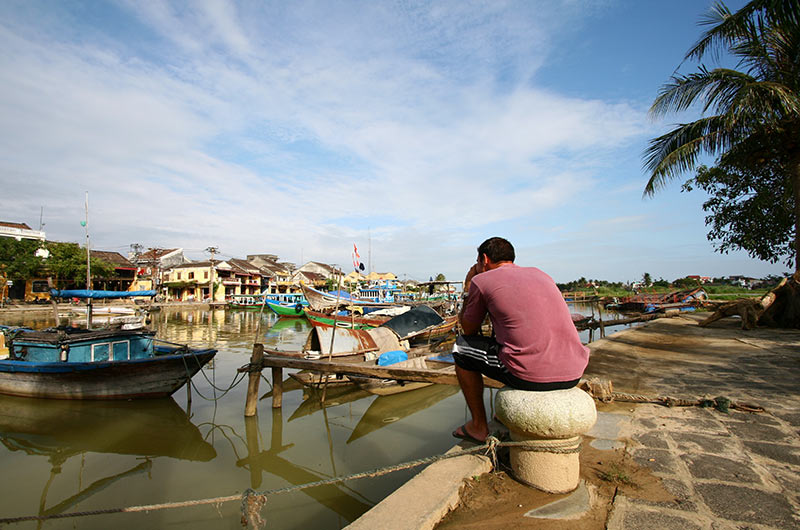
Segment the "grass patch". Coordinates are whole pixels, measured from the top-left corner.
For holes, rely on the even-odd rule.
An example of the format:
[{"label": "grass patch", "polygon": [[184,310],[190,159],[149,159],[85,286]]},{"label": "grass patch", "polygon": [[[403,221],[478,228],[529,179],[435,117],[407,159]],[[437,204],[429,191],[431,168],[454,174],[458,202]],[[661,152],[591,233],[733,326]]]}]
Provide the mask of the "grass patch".
[{"label": "grass patch", "polygon": [[616,464],[612,463],[607,471],[603,470],[598,472],[599,479],[616,484],[620,484],[632,486],[636,486],[633,481],[626,471],[617,466]]}]

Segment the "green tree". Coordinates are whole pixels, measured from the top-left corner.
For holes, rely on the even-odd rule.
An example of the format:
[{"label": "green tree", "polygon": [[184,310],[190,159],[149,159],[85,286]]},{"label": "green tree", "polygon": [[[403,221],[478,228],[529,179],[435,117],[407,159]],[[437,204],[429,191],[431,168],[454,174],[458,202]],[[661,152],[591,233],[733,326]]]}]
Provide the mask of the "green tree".
[{"label": "green tree", "polygon": [[[47,246],[51,256],[45,261],[49,272],[60,286],[66,283],[74,283],[85,286],[86,274],[86,250],[75,243],[49,243]],[[106,261],[91,257],[90,263],[92,276],[107,278],[113,276],[114,266]]]},{"label": "green tree", "polygon": [[23,239],[18,241],[14,238],[0,237],[0,264],[9,279],[30,279],[40,275],[43,263],[42,259],[34,255],[36,251],[40,246],[40,242],[35,240]]},{"label": "green tree", "polygon": [[[711,26],[683,59],[718,58],[721,51],[727,51],[738,60],[738,69],[722,68],[709,69],[701,65],[698,72],[687,75],[676,74],[660,91],[651,108],[651,114],[657,117],[690,109],[695,104],[702,105],[703,117],[695,121],[679,125],[668,133],[652,140],[645,154],[645,163],[651,174],[644,193],[651,196],[669,180],[695,168],[700,154],[716,156],[717,166],[735,179],[738,171],[747,170],[759,179],[765,175],[758,160],[772,159],[777,154],[779,172],[784,176],[794,202],[792,215],[794,227],[793,244],[795,269],[800,270],[800,124],[800,2],[796,0],[753,0],[733,14],[723,3],[716,3],[701,24]],[[728,240],[727,249],[749,243],[746,237]]]},{"label": "green tree", "polygon": [[[51,276],[61,284],[66,283],[76,283],[80,285],[85,285],[86,273],[86,252],[79,245],[72,243],[44,242],[25,239],[18,241],[12,238],[0,238],[0,264],[9,279],[27,280],[47,276]],[[115,269],[114,265],[98,258],[91,258],[92,275],[96,277],[112,277]],[[34,255],[39,248],[45,248],[50,254],[46,260]]]},{"label": "green tree", "polygon": [[709,198],[703,204],[704,211],[708,212],[705,221],[710,228],[707,237],[718,252],[727,253],[732,250],[744,249],[751,257],[774,263],[783,260],[787,265],[791,265],[794,255],[792,244],[795,226],[794,211],[794,198],[791,191],[791,184],[777,159],[764,159],[759,169],[728,164],[713,167],[699,166],[696,177],[684,183],[683,190],[690,191],[696,187],[705,191]]},{"label": "green tree", "polygon": [[642,281],[644,286],[647,287],[651,285],[652,285],[652,278],[650,274],[646,272],[643,275]]},{"label": "green tree", "polygon": [[440,273],[436,275],[435,280],[436,281],[446,281],[446,278],[444,274]]}]

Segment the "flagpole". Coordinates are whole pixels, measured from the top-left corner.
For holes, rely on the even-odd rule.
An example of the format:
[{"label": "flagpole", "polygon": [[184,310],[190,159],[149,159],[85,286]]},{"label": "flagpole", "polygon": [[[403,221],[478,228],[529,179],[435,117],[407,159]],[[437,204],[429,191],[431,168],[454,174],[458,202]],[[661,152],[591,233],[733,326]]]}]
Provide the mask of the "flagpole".
[{"label": "flagpole", "polygon": [[[86,242],[87,263],[86,286],[87,291],[91,289],[91,277],[90,254],[89,220],[88,197],[88,190],[85,193],[85,218]],[[92,323],[92,299],[90,296],[87,300],[87,329],[91,329]]]}]

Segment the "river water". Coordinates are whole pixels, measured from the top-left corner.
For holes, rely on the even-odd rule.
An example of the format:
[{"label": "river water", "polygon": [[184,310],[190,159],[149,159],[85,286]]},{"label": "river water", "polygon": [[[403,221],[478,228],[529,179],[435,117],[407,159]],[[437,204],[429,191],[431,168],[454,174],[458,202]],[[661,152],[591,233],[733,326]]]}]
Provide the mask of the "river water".
[{"label": "river water", "polygon": [[[215,359],[194,377],[190,399],[184,387],[169,399],[110,402],[76,402],[0,397],[0,518],[34,515],[52,515],[238,495],[249,488],[264,492],[369,470],[442,453],[455,444],[450,432],[468,419],[468,412],[456,387],[437,385],[391,396],[376,396],[348,387],[328,387],[325,407],[321,406],[319,394],[296,386],[290,378],[285,384],[282,409],[271,409],[270,370],[265,370],[261,384],[258,416],[243,418],[247,382],[236,369],[248,363],[259,324],[264,344],[287,350],[300,348],[310,329],[305,319],[277,320],[274,315],[248,311],[166,309],[152,314],[151,325],[160,339],[219,350]],[[291,492],[270,494],[262,514],[269,529],[336,529],[344,527],[413,476],[419,469]],[[146,528],[240,529],[240,502],[234,502],[137,513],[119,513],[13,524],[9,528],[141,529]],[[5,314],[0,323],[40,328],[54,325],[45,314],[28,316]],[[486,391],[487,410],[491,411],[494,391]],[[589,306],[572,309],[590,315]],[[581,332],[583,342],[589,341],[589,332]]]}]

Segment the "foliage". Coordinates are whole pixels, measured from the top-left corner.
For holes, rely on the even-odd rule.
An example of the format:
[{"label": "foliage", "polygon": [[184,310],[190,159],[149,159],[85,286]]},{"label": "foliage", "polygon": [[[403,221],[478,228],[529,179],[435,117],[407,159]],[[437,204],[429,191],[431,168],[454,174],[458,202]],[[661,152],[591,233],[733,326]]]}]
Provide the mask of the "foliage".
[{"label": "foliage", "polygon": [[652,278],[650,274],[646,272],[645,271],[642,278],[642,282],[644,286],[648,286],[652,285]]},{"label": "foliage", "polygon": [[[61,283],[68,282],[84,283],[86,276],[86,251],[74,243],[43,242],[25,239],[18,241],[12,238],[0,238],[0,267],[3,267],[9,279],[27,280],[51,275]],[[115,269],[114,265],[100,259],[92,258],[91,263],[93,277],[112,277]],[[45,260],[34,255],[41,246],[45,248],[50,252],[50,257]]]},{"label": "foliage", "polygon": [[43,260],[35,255],[36,250],[41,246],[39,241],[27,239],[17,240],[13,238],[4,237],[0,237],[0,267],[5,273],[8,279],[28,279],[40,276],[39,272],[42,268]]},{"label": "foliage", "polygon": [[[738,70],[726,68],[709,69],[701,65],[696,73],[685,75],[676,74],[661,90],[651,108],[651,115],[658,116],[686,111],[699,103],[705,116],[693,122],[682,124],[652,141],[645,153],[645,163],[651,174],[645,189],[645,195],[652,195],[670,179],[695,168],[699,156],[705,154],[716,156],[717,173],[699,173],[714,194],[707,210],[712,227],[708,238],[719,241],[719,251],[742,248],[757,257],[766,256],[769,260],[779,259],[791,238],[784,229],[765,246],[754,242],[764,231],[752,232],[755,226],[738,220],[753,208],[740,196],[754,191],[736,180],[764,180],[763,187],[771,186],[773,197],[796,196],[800,193],[800,31],[798,0],[753,0],[733,14],[721,3],[716,3],[703,23],[711,27],[687,54],[685,59],[719,58],[719,51],[727,51],[738,60]],[[793,218],[795,267],[800,267],[800,207],[795,199]],[[733,229],[743,231],[726,238],[719,230],[732,224]],[[732,203],[738,200],[746,203],[738,207]],[[712,203],[715,198],[722,199],[718,206]],[[763,164],[764,160],[774,160],[775,164]]]},{"label": "foliage", "polygon": [[685,278],[678,278],[672,282],[674,286],[678,288],[683,289],[695,288],[699,286],[702,286],[699,281],[695,278],[683,277]]},{"label": "foliage", "polygon": [[444,274],[440,273],[436,275],[435,280],[436,281],[446,281],[446,278]]},{"label": "foliage", "polygon": [[718,252],[727,253],[732,250],[743,249],[752,257],[773,263],[783,260],[787,266],[791,266],[793,257],[792,239],[794,232],[794,213],[795,201],[791,191],[791,185],[780,158],[762,159],[758,170],[733,164],[720,164],[714,167],[699,166],[696,177],[687,181],[682,190],[691,191],[696,187],[702,189],[709,197],[702,206],[707,213],[706,225],[711,227],[707,236]]},{"label": "foliage", "polygon": [[[62,283],[70,281],[82,284],[86,278],[86,250],[74,243],[48,243],[50,255],[46,262],[47,267],[52,275]],[[90,263],[92,277],[107,278],[113,276],[114,266],[106,261],[92,257]]]}]

